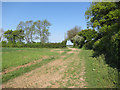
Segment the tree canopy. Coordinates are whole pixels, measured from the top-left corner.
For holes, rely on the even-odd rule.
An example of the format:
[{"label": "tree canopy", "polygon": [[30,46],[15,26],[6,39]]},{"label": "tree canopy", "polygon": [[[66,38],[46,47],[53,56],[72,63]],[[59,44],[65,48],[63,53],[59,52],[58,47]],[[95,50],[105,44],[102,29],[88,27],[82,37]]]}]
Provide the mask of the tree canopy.
[{"label": "tree canopy", "polygon": [[45,20],[41,21],[42,20],[38,20],[34,22],[31,20],[30,21],[22,22],[22,21],[18,24],[17,29],[18,30],[23,30],[24,32],[25,41],[28,43],[32,43],[34,41],[32,40],[39,39],[41,43],[44,43],[48,41],[48,37],[50,34],[49,30],[49,26],[51,25],[49,21]]},{"label": "tree canopy", "polygon": [[107,62],[110,63],[112,62],[113,63],[116,65],[116,63],[120,62],[120,58],[119,56],[120,52],[119,48],[120,42],[120,2],[93,2],[86,12],[85,11],[86,18],[88,21],[88,27],[92,27],[92,28],[97,30],[99,35],[97,35],[101,37],[97,38],[98,40],[94,43],[93,48],[94,50],[98,55],[103,54],[104,54]]},{"label": "tree canopy", "polygon": [[80,36],[83,36],[86,41],[87,42],[88,42],[96,38],[97,38],[98,34],[95,30],[90,29],[86,29],[81,31],[77,34]]},{"label": "tree canopy", "polygon": [[77,35],[80,30],[81,32],[81,27],[75,26],[75,27],[71,29],[68,31],[67,32],[67,39],[71,40],[72,44],[73,42],[72,38]]}]

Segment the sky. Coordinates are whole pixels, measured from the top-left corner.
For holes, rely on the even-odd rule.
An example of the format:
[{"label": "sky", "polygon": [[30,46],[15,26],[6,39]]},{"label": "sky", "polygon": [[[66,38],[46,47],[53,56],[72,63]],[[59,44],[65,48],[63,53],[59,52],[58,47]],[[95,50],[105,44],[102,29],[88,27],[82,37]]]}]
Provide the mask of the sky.
[{"label": "sky", "polygon": [[50,27],[49,32],[51,33],[49,37],[49,42],[60,42],[64,40],[65,39],[65,35],[67,32],[69,30],[75,27],[75,26],[79,26],[83,29],[86,29],[87,27],[87,20],[85,18],[85,12],[90,6],[90,2],[2,2],[2,27],[5,31],[9,29],[16,30],[16,28],[20,21],[24,21],[24,22],[28,20],[32,20],[34,21],[47,19],[52,25]]}]

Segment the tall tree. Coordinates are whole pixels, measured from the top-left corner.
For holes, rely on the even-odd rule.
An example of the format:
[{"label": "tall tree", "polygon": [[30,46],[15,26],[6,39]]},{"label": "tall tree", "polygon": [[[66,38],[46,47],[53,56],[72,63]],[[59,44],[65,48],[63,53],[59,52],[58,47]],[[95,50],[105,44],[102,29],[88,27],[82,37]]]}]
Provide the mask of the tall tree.
[{"label": "tall tree", "polygon": [[25,25],[26,29],[25,27],[26,35],[26,39],[27,41],[32,43],[33,41],[33,36],[35,33],[35,28],[34,23],[31,19],[30,21],[26,21]]},{"label": "tall tree", "polygon": [[78,34],[78,32],[82,31],[81,30],[81,27],[75,26],[74,28],[68,31],[67,32],[67,37],[70,41],[71,39],[72,44],[73,42],[72,38]]},{"label": "tall tree", "polygon": [[113,25],[114,23],[118,23],[120,21],[119,17],[120,19],[120,9],[119,5],[120,7],[120,2],[114,3],[116,2],[96,2],[98,3],[94,2],[90,5],[92,6],[85,12],[86,18],[86,19],[90,20],[88,22],[90,23],[88,25],[92,26],[93,28],[97,28],[98,31],[103,32],[101,31],[100,30],[101,27]]},{"label": "tall tree", "polygon": [[48,42],[48,38],[50,34],[49,29],[50,24],[51,25],[49,21],[45,20],[42,22],[42,29],[43,27],[42,31],[41,42],[43,43]]},{"label": "tall tree", "polygon": [[50,22],[46,20],[41,21],[39,20],[35,22],[34,21],[35,28],[36,26],[36,31],[39,37],[41,43],[44,43],[48,41],[48,37],[50,34],[49,30],[49,26],[51,26]]},{"label": "tall tree", "polygon": [[17,30],[23,30],[24,32],[25,39],[27,43],[33,42],[33,36],[35,33],[35,27],[32,20],[24,22],[21,21],[18,25],[17,28]]},{"label": "tall tree", "polygon": [[[51,25],[50,22],[49,22],[46,20],[41,21],[39,20],[35,22],[34,23],[31,19],[30,21],[22,22],[22,21],[18,24],[17,29],[18,30],[23,30],[24,32],[24,37],[27,43],[31,43],[30,42],[32,43],[34,39],[38,39],[39,38],[41,43],[44,43],[48,41],[48,36],[50,35],[49,30],[49,26]],[[36,34],[38,35],[35,35]]]},{"label": "tall tree", "polygon": [[[98,38],[98,42],[97,40],[94,45],[94,49],[97,53],[98,54],[104,54],[106,58],[106,62],[110,64],[110,63],[114,63],[114,67],[115,65],[116,67],[117,63],[120,63],[120,52],[119,48],[120,44],[120,36],[119,38],[120,34],[120,2],[97,2],[95,3],[96,2],[92,3],[91,7],[87,10],[85,14],[86,16],[86,17],[92,26],[92,28],[98,29],[100,38]],[[117,66],[117,68],[119,67],[120,69],[120,66]]]},{"label": "tall tree", "polygon": [[20,42],[22,42],[24,39],[24,31],[22,30],[17,30],[19,31],[18,40]]}]

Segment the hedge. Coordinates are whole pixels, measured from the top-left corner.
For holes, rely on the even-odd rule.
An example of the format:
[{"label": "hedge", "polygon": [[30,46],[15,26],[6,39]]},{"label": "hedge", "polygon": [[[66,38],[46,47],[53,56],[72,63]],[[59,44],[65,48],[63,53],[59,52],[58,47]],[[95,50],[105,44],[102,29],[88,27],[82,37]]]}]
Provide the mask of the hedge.
[{"label": "hedge", "polygon": [[20,44],[16,43],[17,44],[10,43],[2,42],[2,47],[20,47],[18,48],[22,47],[35,48],[62,48],[66,47],[66,43],[42,43],[44,44],[40,43],[31,43],[23,44],[25,43]]}]

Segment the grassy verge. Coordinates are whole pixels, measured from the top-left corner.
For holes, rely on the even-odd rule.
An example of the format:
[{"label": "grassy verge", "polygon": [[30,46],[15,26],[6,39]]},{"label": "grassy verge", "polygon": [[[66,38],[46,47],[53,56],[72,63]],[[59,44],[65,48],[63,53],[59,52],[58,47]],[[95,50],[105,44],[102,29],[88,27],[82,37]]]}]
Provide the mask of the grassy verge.
[{"label": "grassy verge", "polygon": [[86,68],[86,76],[85,74],[86,78],[86,82],[88,83],[87,87],[90,88],[117,88],[118,82],[118,74],[117,69],[111,67],[105,63],[104,56],[102,55],[97,58],[94,58],[92,57],[93,51],[87,50],[82,50],[82,53],[80,53],[81,58],[82,57],[84,57],[84,59],[86,63],[85,62]]}]

